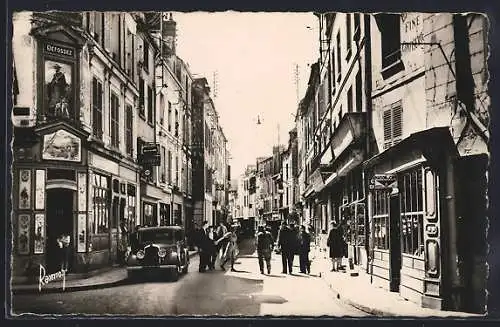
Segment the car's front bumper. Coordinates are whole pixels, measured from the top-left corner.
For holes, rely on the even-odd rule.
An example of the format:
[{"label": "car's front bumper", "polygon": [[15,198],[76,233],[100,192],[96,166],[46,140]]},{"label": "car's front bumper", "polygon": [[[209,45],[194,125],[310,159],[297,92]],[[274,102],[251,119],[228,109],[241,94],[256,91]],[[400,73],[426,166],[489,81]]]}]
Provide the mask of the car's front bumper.
[{"label": "car's front bumper", "polygon": [[177,269],[177,265],[175,264],[161,264],[163,265],[145,266],[129,266],[127,267],[127,271],[144,271],[163,270],[168,270]]}]

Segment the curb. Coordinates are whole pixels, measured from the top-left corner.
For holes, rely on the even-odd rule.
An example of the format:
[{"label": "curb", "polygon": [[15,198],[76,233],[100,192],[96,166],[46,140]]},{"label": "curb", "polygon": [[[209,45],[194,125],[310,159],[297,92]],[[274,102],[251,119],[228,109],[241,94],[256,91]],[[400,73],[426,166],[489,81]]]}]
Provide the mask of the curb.
[{"label": "curb", "polygon": [[[44,294],[53,293],[72,292],[112,287],[123,285],[127,281],[128,277],[125,275],[124,277],[113,281],[95,284],[82,285],[68,286],[63,290],[62,286],[58,287],[53,287],[42,289],[42,291],[39,291],[38,287],[28,288],[17,288],[11,286],[11,290],[12,294],[17,294],[21,295],[26,294]],[[190,259],[199,253],[196,251],[189,254]]]}]

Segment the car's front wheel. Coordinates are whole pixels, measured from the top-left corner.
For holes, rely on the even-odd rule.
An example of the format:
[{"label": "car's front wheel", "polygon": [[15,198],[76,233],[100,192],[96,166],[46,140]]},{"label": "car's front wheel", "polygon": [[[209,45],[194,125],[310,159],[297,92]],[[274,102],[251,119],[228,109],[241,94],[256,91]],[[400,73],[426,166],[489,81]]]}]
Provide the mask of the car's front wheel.
[{"label": "car's front wheel", "polygon": [[176,267],[178,268],[172,270],[171,273],[171,277],[172,281],[178,281],[180,273],[179,275],[179,267]]}]

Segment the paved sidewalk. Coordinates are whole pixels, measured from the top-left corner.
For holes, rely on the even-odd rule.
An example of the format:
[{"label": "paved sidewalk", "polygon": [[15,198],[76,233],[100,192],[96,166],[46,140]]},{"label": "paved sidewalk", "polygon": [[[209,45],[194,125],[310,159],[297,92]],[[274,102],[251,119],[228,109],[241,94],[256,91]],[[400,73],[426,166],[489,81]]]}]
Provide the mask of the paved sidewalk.
[{"label": "paved sidewalk", "polygon": [[482,315],[450,311],[443,311],[423,308],[418,305],[403,298],[397,293],[387,291],[370,283],[370,276],[360,267],[356,267],[356,271],[360,274],[357,276],[351,276],[349,272],[331,272],[331,263],[326,252],[320,252],[316,249],[311,252],[311,258],[314,258],[311,270],[315,273],[320,273],[323,279],[341,301],[365,312],[378,316],[398,316],[454,318],[475,318],[482,317]]},{"label": "paved sidewalk", "polygon": [[[66,276],[65,286],[63,291],[63,282],[61,278],[50,282],[46,285],[42,285],[40,291],[38,283],[34,284],[11,283],[11,289],[14,294],[31,294],[41,292],[45,293],[62,292],[68,292],[85,290],[116,286],[122,284],[127,278],[127,271],[125,267],[113,267],[111,268],[103,269],[91,276],[79,278],[72,274]],[[196,251],[189,251],[190,258],[194,256],[199,252]]]}]

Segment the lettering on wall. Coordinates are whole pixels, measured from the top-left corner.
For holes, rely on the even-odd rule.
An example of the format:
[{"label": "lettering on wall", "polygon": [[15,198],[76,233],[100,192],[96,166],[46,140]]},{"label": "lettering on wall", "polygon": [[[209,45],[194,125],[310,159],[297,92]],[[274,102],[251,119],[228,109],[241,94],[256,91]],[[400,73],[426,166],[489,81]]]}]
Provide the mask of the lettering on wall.
[{"label": "lettering on wall", "polygon": [[413,70],[424,65],[424,47],[423,43],[425,42],[424,37],[424,14],[420,13],[406,13],[401,15],[400,25],[401,41],[401,49],[402,59],[407,69]]}]

